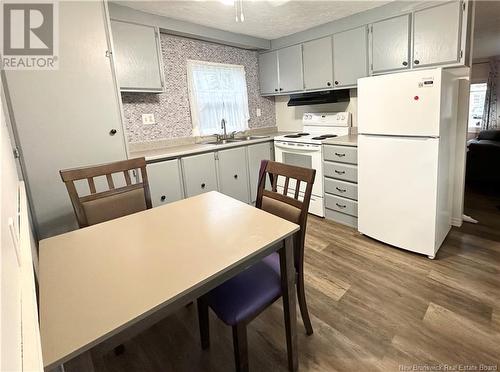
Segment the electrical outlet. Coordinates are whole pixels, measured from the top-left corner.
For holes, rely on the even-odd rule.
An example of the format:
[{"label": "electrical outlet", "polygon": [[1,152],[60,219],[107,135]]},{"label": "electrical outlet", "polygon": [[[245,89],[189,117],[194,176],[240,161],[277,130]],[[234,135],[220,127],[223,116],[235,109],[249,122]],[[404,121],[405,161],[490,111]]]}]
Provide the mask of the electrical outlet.
[{"label": "electrical outlet", "polygon": [[256,116],[259,117],[260,117],[262,113],[261,114],[261,110],[262,109],[258,108],[256,110]]},{"label": "electrical outlet", "polygon": [[151,125],[155,124],[155,119],[154,114],[142,114],[142,124],[145,125]]}]

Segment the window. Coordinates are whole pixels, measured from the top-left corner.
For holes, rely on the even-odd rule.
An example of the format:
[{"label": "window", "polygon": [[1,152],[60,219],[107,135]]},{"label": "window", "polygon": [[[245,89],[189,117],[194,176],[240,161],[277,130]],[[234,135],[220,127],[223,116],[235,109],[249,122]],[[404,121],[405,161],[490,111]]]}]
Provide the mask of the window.
[{"label": "window", "polygon": [[189,95],[193,125],[193,135],[202,136],[222,133],[221,124],[223,118],[226,122],[227,132],[248,130],[249,113],[247,89],[244,66],[188,60],[188,77]]},{"label": "window", "polygon": [[487,87],[487,83],[479,83],[475,84],[471,84],[470,89],[469,115],[468,126],[470,132],[474,132],[480,130],[482,120],[485,101]]}]

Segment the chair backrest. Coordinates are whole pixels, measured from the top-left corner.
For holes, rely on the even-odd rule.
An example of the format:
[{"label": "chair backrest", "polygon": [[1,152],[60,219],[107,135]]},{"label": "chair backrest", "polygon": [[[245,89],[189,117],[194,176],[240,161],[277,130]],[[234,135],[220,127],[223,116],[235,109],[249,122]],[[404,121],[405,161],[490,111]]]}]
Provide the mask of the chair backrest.
[{"label": "chair backrest", "polygon": [[[141,211],[152,207],[146,168],[145,157],[105,164],[59,171],[61,177],[67,188],[80,229],[81,228]],[[79,195],[75,182],[86,180],[88,185],[89,193],[85,195]],[[107,190],[96,192],[96,178],[105,176],[107,183]],[[116,187],[113,176],[116,172],[124,178],[124,186]],[[141,178],[140,182],[131,182],[136,177],[131,177],[130,172],[140,170]]]},{"label": "chair backrest", "polygon": [[[300,230],[296,235],[294,247],[295,266],[300,273],[303,267],[304,245],[308,212],[316,171],[313,169],[305,168],[267,160],[262,160],[260,168],[256,207],[300,225]],[[271,185],[271,190],[266,189],[266,178],[268,174]],[[283,178],[283,182],[277,180],[281,177]],[[278,192],[278,183],[281,185]],[[301,190],[302,185],[306,186]]]}]

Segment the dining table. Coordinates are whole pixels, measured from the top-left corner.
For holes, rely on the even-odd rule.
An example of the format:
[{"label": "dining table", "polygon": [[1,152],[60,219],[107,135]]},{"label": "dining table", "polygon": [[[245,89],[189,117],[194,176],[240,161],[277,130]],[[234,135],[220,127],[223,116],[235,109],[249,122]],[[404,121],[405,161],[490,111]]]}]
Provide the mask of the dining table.
[{"label": "dining table", "polygon": [[86,365],[85,370],[93,371],[92,349],[144,326],[160,320],[185,306],[273,252],[278,251],[281,257],[281,278],[284,318],[286,333],[288,370],[295,372],[298,368],[295,283],[295,272],[293,254],[293,236],[299,229],[298,225],[215,191],[213,191],[45,239],[39,241],[39,260],[40,328],[44,370],[51,371],[80,358]]}]

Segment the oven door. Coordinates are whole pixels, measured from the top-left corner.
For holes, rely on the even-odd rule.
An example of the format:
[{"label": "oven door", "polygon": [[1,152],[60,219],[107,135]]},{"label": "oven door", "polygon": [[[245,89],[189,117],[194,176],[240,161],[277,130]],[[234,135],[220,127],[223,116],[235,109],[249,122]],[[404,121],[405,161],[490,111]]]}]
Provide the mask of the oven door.
[{"label": "oven door", "polygon": [[[312,194],[320,197],[323,195],[322,180],[321,147],[321,145],[303,144],[277,141],[274,143],[275,149],[275,157],[276,161],[291,165],[315,169],[316,173],[315,181],[313,187]],[[295,181],[290,179],[289,188],[289,194],[295,191]],[[278,186],[284,187],[284,177],[278,177]],[[300,186],[300,191],[305,193],[305,185],[303,182]]]}]

